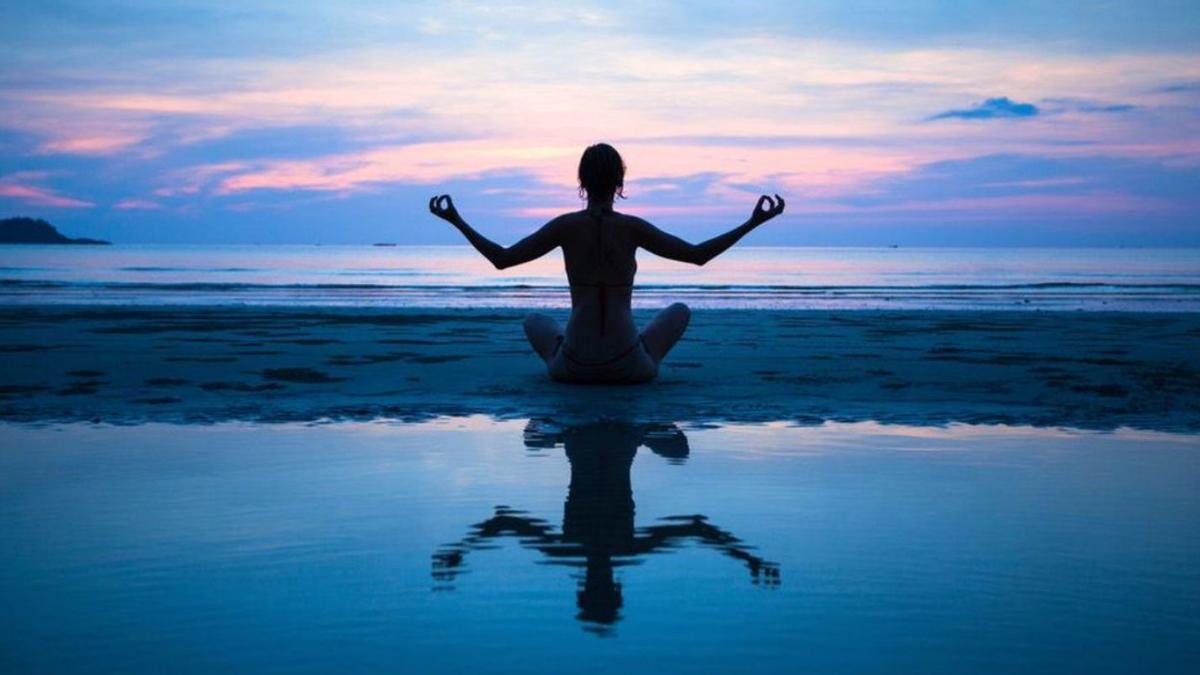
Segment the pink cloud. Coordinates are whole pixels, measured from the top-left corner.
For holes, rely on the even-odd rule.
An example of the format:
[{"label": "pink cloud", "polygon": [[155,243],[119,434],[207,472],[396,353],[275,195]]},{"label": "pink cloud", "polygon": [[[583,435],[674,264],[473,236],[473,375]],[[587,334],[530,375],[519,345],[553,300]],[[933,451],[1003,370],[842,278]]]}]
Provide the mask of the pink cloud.
[{"label": "pink cloud", "polygon": [[[292,190],[349,193],[388,183],[435,184],[454,179],[469,179],[497,172],[524,173],[537,181],[537,190],[573,190],[575,166],[585,141],[551,144],[533,139],[508,138],[484,141],[460,141],[377,147],[362,151],[301,160],[277,160],[231,169],[215,181],[215,194],[228,195],[257,190]],[[669,180],[709,171],[722,177],[709,190],[714,202],[741,200],[752,192],[730,186],[736,184],[760,184],[773,189],[841,194],[860,188],[864,183],[885,175],[909,170],[925,159],[910,150],[814,147],[795,148],[730,146],[726,147],[639,143],[630,145],[625,153],[631,174],[631,185],[636,186],[639,179]],[[647,191],[669,192],[650,185]]]},{"label": "pink cloud", "polygon": [[[1182,207],[1165,200],[1146,198],[1120,193],[1089,192],[1069,195],[1032,194],[991,197],[912,201],[863,206],[825,200],[812,200],[794,197],[788,200],[787,214],[794,216],[810,216],[831,215],[868,218],[891,218],[901,214],[950,214],[963,221],[995,219],[999,214],[1016,218],[1064,218],[1113,214],[1134,214],[1173,211]],[[680,205],[630,204],[628,212],[644,217],[715,216],[736,217],[749,214],[754,202],[752,198],[743,196],[726,202]],[[561,202],[558,206],[521,207],[509,210],[508,214],[519,217],[548,219],[580,208],[578,203]]]},{"label": "pink cloud", "polygon": [[58,208],[89,208],[95,205],[91,202],[62,195],[50,189],[25,182],[30,179],[35,180],[45,174],[29,172],[14,174],[0,179],[0,197],[15,199],[31,205]]},{"label": "pink cloud", "polygon": [[130,134],[106,134],[99,135],[69,136],[48,141],[39,146],[38,152],[42,154],[106,155],[114,154],[123,151],[142,140],[139,136]]},{"label": "pink cloud", "polygon": [[[743,214],[748,217],[754,204],[753,200],[749,200],[744,204],[667,205],[636,204],[629,207],[628,212],[635,215],[646,217],[669,216],[697,216]],[[578,210],[582,207],[578,202],[574,204],[564,204],[560,206],[515,208],[507,211],[511,216],[549,219],[564,213]],[[621,212],[627,209],[618,208]]]},{"label": "pink cloud", "polygon": [[164,177],[165,186],[155,189],[154,194],[161,197],[170,197],[180,195],[194,195],[209,187],[224,176],[241,171],[250,170],[250,165],[240,162],[223,162],[219,163],[190,166],[170,172]]},{"label": "pink cloud", "polygon": [[[964,147],[975,142],[983,153],[1018,144],[1037,145],[1037,138],[1111,140],[1109,152],[1175,154],[1194,131],[1170,120],[1152,125],[1144,115],[1050,119],[1001,134],[977,125],[948,140],[931,138],[942,130],[913,125],[912,121],[983,91],[1004,92],[1028,101],[1051,95],[1117,100],[1155,80],[1188,81],[1200,76],[1195,60],[1172,54],[1093,56],[959,48],[869,49],[862,45],[759,35],[708,42],[703,50],[675,48],[630,36],[614,39],[585,30],[569,39],[555,39],[553,56],[538,48],[513,49],[483,40],[453,56],[406,43],[393,49],[370,48],[284,61],[200,62],[170,87],[152,87],[129,78],[101,79],[84,90],[6,90],[20,111],[4,124],[46,137],[42,152],[113,154],[132,147],[182,144],[244,128],[297,125],[330,125],[378,138],[445,137],[464,133],[494,137],[514,151],[533,143],[579,148],[599,130],[617,130],[626,137],[674,135],[721,136],[725,135],[878,138],[883,145]],[[222,188],[230,192],[262,188],[347,191],[397,174],[372,163],[356,176],[343,167],[270,165],[267,174],[230,180]],[[701,154],[716,152],[736,158],[737,151],[694,148],[676,162],[690,170]],[[441,16],[412,19],[426,30],[453,30],[456,23]],[[579,81],[578,63],[604,64],[587,69],[585,81]],[[152,134],[162,122],[169,122],[170,134]],[[419,111],[415,117],[391,115],[397,109]],[[744,160],[758,161],[760,152],[745,149]],[[641,175],[671,175],[653,172],[643,163]],[[929,149],[925,155],[944,155],[948,152]],[[1097,152],[1095,145],[1075,152]],[[540,19],[561,10],[545,10]]]},{"label": "pink cloud", "polygon": [[297,190],[346,193],[364,190],[383,183],[407,183],[430,184],[450,179],[478,176],[494,171],[525,171],[542,174],[555,159],[566,156],[567,148],[509,144],[499,141],[461,141],[377,147],[359,152],[332,155],[306,160],[288,160],[264,162],[253,168],[220,178],[214,192],[224,195],[257,190]]},{"label": "pink cloud", "polygon": [[123,199],[114,204],[113,208],[123,210],[154,210],[161,209],[162,205],[154,201],[139,199]]}]

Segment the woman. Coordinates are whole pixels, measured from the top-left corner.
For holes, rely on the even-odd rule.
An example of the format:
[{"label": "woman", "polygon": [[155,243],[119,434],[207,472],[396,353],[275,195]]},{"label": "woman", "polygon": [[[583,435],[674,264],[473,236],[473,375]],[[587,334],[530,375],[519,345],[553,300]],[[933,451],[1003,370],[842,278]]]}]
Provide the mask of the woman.
[{"label": "woman", "polygon": [[784,211],[784,199],[761,195],[749,220],[730,231],[699,244],[691,244],[636,217],[613,211],[614,198],[623,198],[625,166],[619,153],[611,145],[600,143],[585,149],[578,168],[581,199],[586,193],[587,209],[559,216],[528,237],[505,249],[472,229],[457,212],[449,195],[440,195],[429,200],[430,212],[455,226],[479,252],[499,270],[531,261],[561,245],[572,299],[572,311],[564,332],[552,317],[533,313],[525,319],[525,332],[532,347],[546,363],[551,377],[560,382],[647,382],[655,378],[660,363],[684,332],[691,318],[688,306],[678,302],[664,309],[639,333],[631,315],[631,291],[636,268],[635,252],[640,247],[667,259],[702,265],[725,251],[753,229]]}]

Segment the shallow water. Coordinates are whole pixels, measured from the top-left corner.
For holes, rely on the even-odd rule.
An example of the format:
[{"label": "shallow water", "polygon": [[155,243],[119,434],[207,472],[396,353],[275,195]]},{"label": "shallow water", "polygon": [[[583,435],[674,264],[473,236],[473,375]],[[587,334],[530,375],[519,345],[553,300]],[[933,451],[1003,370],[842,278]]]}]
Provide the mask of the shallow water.
[{"label": "shallow water", "polygon": [[863,423],[801,427],[776,424],[693,428],[613,423],[573,427],[542,421],[456,418],[414,424],[49,426],[0,425],[0,654],[5,672],[369,671],[434,672],[1195,672],[1200,663],[1200,490],[1200,444],[1196,436],[1121,430],[1109,433],[996,426],[905,427]]},{"label": "shallow water", "polygon": [[[678,300],[699,308],[808,309],[1039,309],[1159,311],[1200,311],[1200,249],[1078,249],[1014,248],[1006,249],[801,247],[737,247],[701,269],[641,253],[634,303],[639,307],[660,307]],[[468,246],[441,247],[144,245],[90,246],[6,246],[0,246],[0,305],[24,304],[245,305],[369,307],[566,307],[570,305],[559,253],[504,272],[495,270]]]}]

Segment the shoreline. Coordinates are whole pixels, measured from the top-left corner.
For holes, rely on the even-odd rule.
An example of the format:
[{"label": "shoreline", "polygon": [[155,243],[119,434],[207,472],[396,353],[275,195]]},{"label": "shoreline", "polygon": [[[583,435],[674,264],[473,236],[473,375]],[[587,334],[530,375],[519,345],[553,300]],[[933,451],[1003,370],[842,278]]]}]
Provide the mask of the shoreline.
[{"label": "shoreline", "polygon": [[[1134,256],[1123,250],[1035,248],[1021,249],[766,247],[735,247],[700,270],[651,255],[639,256],[634,306],[652,309],[682,300],[694,309],[883,310],[1010,310],[1163,311],[1200,313],[1200,249],[1149,249]],[[0,306],[235,306],[278,307],[499,308],[566,307],[570,304],[560,251],[515,268],[498,272],[470,247],[329,247],[164,245],[156,247],[79,250],[7,249],[0,279]]]},{"label": "shoreline", "polygon": [[[43,306],[0,309],[0,421],[24,423],[92,422],[111,423],[299,422],[388,419],[405,421],[478,415],[496,418],[615,419],[668,420],[694,426],[727,422],[786,422],[809,425],[830,421],[943,426],[954,423],[1195,432],[1200,429],[1200,370],[1185,360],[1200,334],[1200,313],[949,310],[696,310],[688,333],[664,363],[656,383],[638,386],[581,386],[552,383],[526,344],[520,325],[525,310],[481,309],[86,307]],[[643,324],[653,312],[638,310],[634,318]]]}]

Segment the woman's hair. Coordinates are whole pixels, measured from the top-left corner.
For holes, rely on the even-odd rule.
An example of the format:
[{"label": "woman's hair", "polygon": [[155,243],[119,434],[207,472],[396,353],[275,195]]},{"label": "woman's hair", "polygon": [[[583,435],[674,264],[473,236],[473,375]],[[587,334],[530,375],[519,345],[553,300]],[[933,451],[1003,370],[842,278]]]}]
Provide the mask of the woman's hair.
[{"label": "woman's hair", "polygon": [[583,197],[585,192],[592,200],[607,201],[617,197],[624,198],[623,186],[626,167],[618,151],[607,143],[599,143],[589,147],[584,151],[579,164],[578,173],[580,196]]}]

